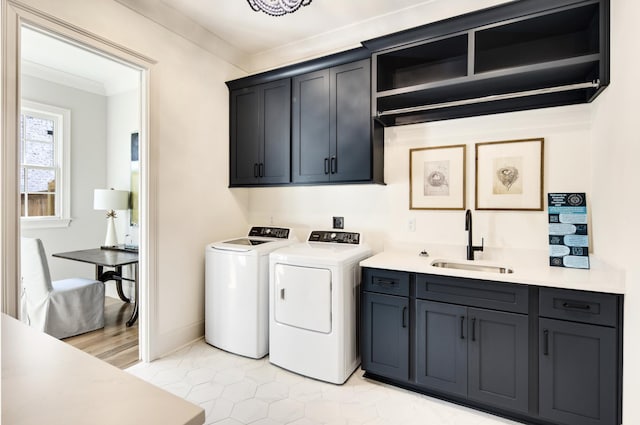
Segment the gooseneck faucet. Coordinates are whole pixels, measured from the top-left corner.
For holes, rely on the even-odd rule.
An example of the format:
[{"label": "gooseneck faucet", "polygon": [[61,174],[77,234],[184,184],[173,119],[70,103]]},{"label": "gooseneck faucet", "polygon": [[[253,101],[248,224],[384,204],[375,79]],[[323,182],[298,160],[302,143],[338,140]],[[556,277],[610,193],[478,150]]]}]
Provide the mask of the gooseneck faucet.
[{"label": "gooseneck faucet", "polygon": [[473,246],[472,220],[472,215],[471,210],[467,209],[465,216],[465,230],[468,231],[467,259],[468,260],[474,260],[474,251],[483,251],[484,241],[482,237],[482,246]]}]

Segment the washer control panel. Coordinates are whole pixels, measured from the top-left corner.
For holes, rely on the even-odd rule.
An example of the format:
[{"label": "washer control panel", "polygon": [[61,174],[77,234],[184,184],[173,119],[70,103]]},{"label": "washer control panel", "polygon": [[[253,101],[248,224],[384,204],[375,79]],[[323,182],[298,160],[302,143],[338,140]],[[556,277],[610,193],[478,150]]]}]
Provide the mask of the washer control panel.
[{"label": "washer control panel", "polygon": [[284,239],[289,239],[290,229],[286,228],[272,227],[267,227],[255,226],[250,229],[248,236],[253,237],[264,237]]},{"label": "washer control panel", "polygon": [[353,232],[327,231],[312,231],[309,236],[308,242],[323,242],[328,243],[351,244],[356,245],[360,244],[360,234]]}]

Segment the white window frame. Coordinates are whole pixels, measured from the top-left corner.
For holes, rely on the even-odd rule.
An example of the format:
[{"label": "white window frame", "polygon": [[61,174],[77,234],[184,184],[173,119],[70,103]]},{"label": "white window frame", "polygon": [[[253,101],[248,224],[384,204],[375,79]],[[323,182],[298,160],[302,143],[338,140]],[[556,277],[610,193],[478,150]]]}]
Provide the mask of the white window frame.
[{"label": "white window frame", "polygon": [[[54,144],[56,167],[56,210],[56,215],[51,217],[20,217],[22,229],[55,228],[68,227],[71,221],[70,165],[70,128],[71,114],[70,110],[47,104],[21,99],[21,114],[28,113],[55,120]],[[23,164],[19,164],[20,170]]]}]

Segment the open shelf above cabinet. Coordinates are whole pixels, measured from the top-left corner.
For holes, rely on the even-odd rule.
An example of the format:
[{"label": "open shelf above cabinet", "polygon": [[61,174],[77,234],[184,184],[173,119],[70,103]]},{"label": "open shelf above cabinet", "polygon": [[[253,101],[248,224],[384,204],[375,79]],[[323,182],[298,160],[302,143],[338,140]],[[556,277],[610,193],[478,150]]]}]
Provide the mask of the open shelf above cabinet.
[{"label": "open shelf above cabinet", "polygon": [[609,84],[609,0],[559,0],[552,2],[541,0],[520,0],[506,5],[483,10],[389,36],[387,45],[383,38],[362,43],[373,50],[374,90],[372,94],[373,116],[383,125],[388,126],[590,102]]}]

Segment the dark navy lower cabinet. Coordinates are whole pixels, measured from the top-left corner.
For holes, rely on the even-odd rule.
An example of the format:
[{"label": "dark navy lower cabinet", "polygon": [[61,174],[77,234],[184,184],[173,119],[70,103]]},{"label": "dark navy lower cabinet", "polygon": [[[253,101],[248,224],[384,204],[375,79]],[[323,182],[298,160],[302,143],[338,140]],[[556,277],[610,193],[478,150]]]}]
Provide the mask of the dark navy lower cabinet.
[{"label": "dark navy lower cabinet", "polygon": [[484,403],[489,403],[507,409],[519,411],[526,413],[528,409],[528,319],[526,315],[466,307],[452,304],[420,300],[416,300],[416,380],[417,384],[431,390],[446,392]]},{"label": "dark navy lower cabinet", "polygon": [[468,334],[466,312],[466,308],[461,306],[422,300],[416,300],[416,346],[415,350],[416,368],[416,383],[424,388],[433,389],[466,397],[467,391],[467,348]]},{"label": "dark navy lower cabinet", "polygon": [[409,302],[407,297],[403,297],[370,292],[362,292],[362,342],[361,355],[363,368],[368,371],[395,380],[406,381],[409,377],[409,337],[408,314]]},{"label": "dark navy lower cabinet", "polygon": [[472,308],[469,308],[467,313],[469,327],[468,350],[469,361],[468,390],[469,399],[524,413],[528,412],[529,396],[528,368],[529,356],[528,331],[528,315]]},{"label": "dark navy lower cabinet", "polygon": [[616,330],[608,327],[541,318],[540,323],[540,353],[539,357],[540,371],[540,416],[553,422],[574,425],[603,425],[616,423],[616,400],[617,388],[616,384],[617,370]]},{"label": "dark navy lower cabinet", "polygon": [[363,268],[361,322],[361,342],[362,364],[366,376],[528,424],[547,425],[621,425],[622,337],[623,295],[530,286],[518,284],[367,268]]}]

